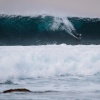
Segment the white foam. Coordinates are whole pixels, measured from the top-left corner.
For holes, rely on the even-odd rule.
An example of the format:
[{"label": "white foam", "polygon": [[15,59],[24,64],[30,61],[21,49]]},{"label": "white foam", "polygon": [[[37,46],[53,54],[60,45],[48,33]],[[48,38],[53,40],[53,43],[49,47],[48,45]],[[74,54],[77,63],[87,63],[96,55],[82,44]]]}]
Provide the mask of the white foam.
[{"label": "white foam", "polygon": [[35,46],[1,46],[0,49],[0,80],[4,79],[15,78],[35,77],[52,77],[58,75],[64,75],[68,74],[75,75],[94,75],[100,72],[100,45],[87,45],[89,46],[82,45],[74,46],[62,44],[63,45],[59,45]]},{"label": "white foam", "polygon": [[70,32],[73,30],[75,30],[72,24],[67,18],[63,17],[55,17],[53,23],[51,27],[51,29],[55,30],[59,30],[57,29],[59,28],[61,24],[63,24],[61,28],[61,30],[64,30]]},{"label": "white foam", "polygon": [[74,37],[75,37],[73,33],[71,32],[74,31],[75,31],[75,29],[71,22],[65,17],[55,17],[52,25],[51,26],[51,30],[55,31],[56,30],[61,29],[59,30],[63,30],[67,32]]}]

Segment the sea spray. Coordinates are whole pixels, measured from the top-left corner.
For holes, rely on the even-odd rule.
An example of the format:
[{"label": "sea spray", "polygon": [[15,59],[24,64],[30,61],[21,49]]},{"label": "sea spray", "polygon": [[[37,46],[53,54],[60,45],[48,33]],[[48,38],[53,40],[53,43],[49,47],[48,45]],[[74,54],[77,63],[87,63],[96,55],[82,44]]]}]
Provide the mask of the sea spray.
[{"label": "sea spray", "polygon": [[91,45],[86,47],[85,45],[81,45],[75,46],[67,45],[61,44],[63,45],[50,45],[44,46],[46,45],[40,46],[24,46],[26,47],[21,46],[13,47],[15,46],[7,47],[9,46],[4,47],[0,47],[0,80],[5,79],[5,80],[13,78],[16,79],[21,78],[25,78],[44,77],[51,77],[65,75],[79,75],[84,76],[91,75],[95,75],[100,73],[100,67],[99,69],[100,61],[100,46]]}]

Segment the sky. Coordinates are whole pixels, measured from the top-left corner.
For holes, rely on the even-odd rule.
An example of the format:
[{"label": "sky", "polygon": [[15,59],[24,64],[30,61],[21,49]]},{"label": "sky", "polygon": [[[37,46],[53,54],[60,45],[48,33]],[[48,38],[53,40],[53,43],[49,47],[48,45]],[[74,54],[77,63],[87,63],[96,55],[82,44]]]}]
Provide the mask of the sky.
[{"label": "sky", "polygon": [[31,15],[35,13],[39,13],[43,12],[45,13],[49,12],[47,13],[64,14],[70,16],[85,16],[96,17],[100,17],[100,0],[0,0],[0,14],[24,14],[25,15],[29,14]]}]

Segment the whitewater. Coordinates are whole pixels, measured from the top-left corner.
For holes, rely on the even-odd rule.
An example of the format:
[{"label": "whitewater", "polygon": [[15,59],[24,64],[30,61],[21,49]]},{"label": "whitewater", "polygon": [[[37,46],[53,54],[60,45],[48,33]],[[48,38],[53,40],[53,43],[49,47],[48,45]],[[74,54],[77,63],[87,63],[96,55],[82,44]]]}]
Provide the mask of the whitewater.
[{"label": "whitewater", "polygon": [[[10,99],[19,100],[17,99],[24,100],[41,100],[39,99],[48,100],[53,100],[51,99],[58,100],[66,100],[64,99],[71,100],[78,100],[76,99],[82,100],[86,99],[87,100],[99,100],[100,96],[100,83],[100,66],[100,45],[78,45],[72,46],[74,45],[68,45],[64,44],[58,45],[52,44],[54,45],[50,45],[30,46],[1,46],[0,49],[0,99],[3,100],[12,100]],[[26,88],[34,92],[30,93],[17,93],[19,92],[3,94],[2,92],[5,90],[10,89],[14,89],[17,88]]]},{"label": "whitewater", "polygon": [[[30,46],[24,46],[26,47],[20,46],[15,47],[13,46],[9,47],[9,46],[0,47],[0,52],[1,50],[0,57],[0,78],[2,81],[2,75],[3,75],[3,79],[16,78],[20,78],[37,77],[49,77],[65,75],[79,75],[83,76],[88,75],[94,75],[99,74],[100,70],[99,66],[100,64],[100,54],[99,49],[100,51],[100,45],[97,46],[93,45],[87,46],[87,49],[85,45],[72,46],[70,45],[60,44],[62,45],[56,45]],[[2,73],[6,72],[6,74],[4,74]]]}]

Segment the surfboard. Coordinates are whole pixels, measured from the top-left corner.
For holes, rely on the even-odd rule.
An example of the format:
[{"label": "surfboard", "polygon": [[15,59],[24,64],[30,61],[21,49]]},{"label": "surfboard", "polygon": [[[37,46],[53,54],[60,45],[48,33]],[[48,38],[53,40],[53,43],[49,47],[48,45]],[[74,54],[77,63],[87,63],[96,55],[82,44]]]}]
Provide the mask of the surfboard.
[{"label": "surfboard", "polygon": [[74,34],[74,37],[80,40],[81,38],[81,34]]},{"label": "surfboard", "polygon": [[81,38],[81,34],[71,34],[73,37],[80,40]]}]

